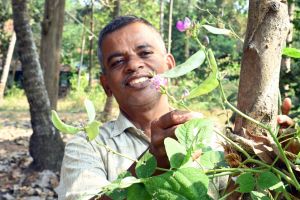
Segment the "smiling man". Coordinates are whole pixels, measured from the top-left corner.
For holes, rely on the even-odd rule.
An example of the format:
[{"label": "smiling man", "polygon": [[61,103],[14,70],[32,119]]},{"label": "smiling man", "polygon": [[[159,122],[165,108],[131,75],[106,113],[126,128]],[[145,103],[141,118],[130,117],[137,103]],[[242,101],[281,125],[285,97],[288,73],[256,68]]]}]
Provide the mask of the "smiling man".
[{"label": "smiling man", "polygon": [[[201,117],[200,113],[178,111],[171,108],[168,102],[167,96],[162,94],[151,85],[153,74],[159,74],[174,67],[175,63],[173,56],[167,53],[164,43],[159,33],[150,23],[143,19],[133,16],[122,16],[109,23],[100,33],[98,47],[98,55],[102,69],[101,82],[107,96],[114,96],[118,102],[120,113],[117,119],[106,123],[100,128],[98,136],[91,143],[87,142],[84,134],[80,134],[67,143],[61,171],[61,178],[59,187],[57,189],[59,199],[88,199],[92,198],[99,192],[101,188],[117,178],[120,173],[133,168],[134,160],[138,159],[145,152],[149,149],[152,154],[156,157],[159,167],[164,168],[169,168],[168,158],[167,158],[163,142],[166,137],[171,137],[175,138],[175,130],[177,126],[184,123],[192,118]],[[222,189],[222,185],[217,181],[215,187],[210,187],[209,195],[215,199],[218,199],[218,191],[215,189]],[[119,156],[109,151],[99,144],[105,144],[115,151],[128,156],[130,159]],[[279,119],[281,124],[291,124],[290,118],[282,115]],[[107,199],[107,197],[101,197],[101,199]]]},{"label": "smiling man", "polygon": [[175,137],[174,132],[177,126],[193,118],[202,116],[198,113],[178,111],[171,108],[168,102],[167,96],[162,94],[150,85],[154,74],[159,74],[174,67],[175,63],[173,56],[167,53],[164,43],[159,33],[150,23],[143,19],[133,16],[124,16],[116,19],[110,23],[101,31],[99,36],[98,55],[102,68],[101,83],[108,97],[112,95],[116,98],[119,105],[120,113],[117,119],[104,124],[100,129],[99,134],[94,141],[88,143],[83,134],[69,141],[65,149],[65,154],[61,171],[61,180],[57,192],[60,199],[89,199],[99,192],[101,187],[106,185],[117,178],[118,174],[127,170],[133,165],[133,161],[129,159],[119,156],[107,151],[104,147],[97,145],[101,142],[118,152],[127,155],[133,159],[137,159],[150,148],[150,151],[156,158],[160,167],[168,167],[169,165],[164,147],[163,142],[166,137]]}]

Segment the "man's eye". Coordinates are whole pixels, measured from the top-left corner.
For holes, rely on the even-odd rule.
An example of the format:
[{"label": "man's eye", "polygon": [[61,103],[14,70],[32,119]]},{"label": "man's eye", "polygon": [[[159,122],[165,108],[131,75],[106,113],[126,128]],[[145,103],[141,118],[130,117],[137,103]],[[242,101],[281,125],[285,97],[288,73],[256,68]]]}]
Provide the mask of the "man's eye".
[{"label": "man's eye", "polygon": [[124,64],[124,60],[123,59],[119,59],[114,61],[113,61],[110,66],[112,67],[110,68],[113,68],[122,64],[123,62]]},{"label": "man's eye", "polygon": [[148,57],[152,54],[154,53],[151,51],[144,51],[140,53],[140,56],[143,57]]}]

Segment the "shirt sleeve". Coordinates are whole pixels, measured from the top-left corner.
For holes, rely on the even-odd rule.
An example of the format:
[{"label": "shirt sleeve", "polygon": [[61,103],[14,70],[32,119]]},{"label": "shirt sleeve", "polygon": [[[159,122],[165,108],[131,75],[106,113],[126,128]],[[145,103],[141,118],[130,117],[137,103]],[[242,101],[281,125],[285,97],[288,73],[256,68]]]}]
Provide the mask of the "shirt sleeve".
[{"label": "shirt sleeve", "polygon": [[62,164],[61,172],[60,183],[56,190],[59,200],[71,200],[78,199],[87,200],[94,196],[101,191],[101,187],[109,184],[110,183],[107,179],[107,175],[104,163],[99,151],[97,147],[93,146],[85,138],[77,136],[73,139],[67,143]]}]

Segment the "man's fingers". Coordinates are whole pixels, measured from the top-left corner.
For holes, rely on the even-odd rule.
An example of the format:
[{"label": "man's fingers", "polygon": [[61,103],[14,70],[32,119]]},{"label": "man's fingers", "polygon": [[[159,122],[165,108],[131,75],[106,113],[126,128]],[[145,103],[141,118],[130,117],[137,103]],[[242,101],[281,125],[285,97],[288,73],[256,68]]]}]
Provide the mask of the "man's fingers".
[{"label": "man's fingers", "polygon": [[151,142],[154,146],[158,146],[163,145],[164,141],[165,138],[170,137],[176,139],[175,132],[175,128],[176,130],[177,126],[173,126],[173,127],[163,130],[165,131],[161,134],[155,134],[151,135]]},{"label": "man's fingers", "polygon": [[286,115],[278,115],[277,120],[278,124],[283,128],[288,128],[286,127],[292,126],[294,125],[294,121],[289,117]]},{"label": "man's fingers", "polygon": [[200,118],[204,116],[200,113],[196,112],[180,111],[178,110],[174,110],[162,116],[157,120],[152,123],[154,123],[153,126],[159,127],[162,129],[166,129],[171,127],[174,126],[185,123],[187,121],[194,118]]},{"label": "man's fingers", "polygon": [[284,115],[288,115],[290,110],[291,110],[292,104],[292,102],[290,98],[285,98],[282,103],[281,110],[282,108],[282,114]]}]

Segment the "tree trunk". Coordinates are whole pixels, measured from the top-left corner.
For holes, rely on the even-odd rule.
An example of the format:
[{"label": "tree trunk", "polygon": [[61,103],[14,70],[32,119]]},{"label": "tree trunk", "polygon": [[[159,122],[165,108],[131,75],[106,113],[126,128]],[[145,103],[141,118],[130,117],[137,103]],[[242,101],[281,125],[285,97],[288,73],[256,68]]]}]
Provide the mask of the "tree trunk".
[{"label": "tree trunk", "polygon": [[[113,107],[114,97],[112,96],[107,96],[104,108],[102,114],[101,120],[104,122],[105,122],[111,119]],[[121,7],[120,0],[115,0],[114,3],[114,8],[112,14],[112,18],[116,18],[117,17],[120,15],[120,11]]]},{"label": "tree trunk", "polygon": [[[89,77],[88,86],[88,90],[90,90],[92,86],[92,80],[93,78],[92,74],[93,60],[93,51],[94,41],[94,37],[92,34],[89,39],[90,40],[89,55],[89,66],[88,71]],[[90,28],[93,33],[94,31],[94,17],[93,19],[94,11],[94,0],[91,0],[91,5],[90,22]]]},{"label": "tree trunk", "polygon": [[160,0],[160,33],[163,39],[164,35],[164,0]]},{"label": "tree trunk", "polygon": [[40,53],[40,57],[41,65],[43,69],[46,88],[49,96],[51,107],[52,109],[56,109],[58,96],[59,84],[60,62],[60,51],[62,36],[63,26],[64,22],[64,18],[65,0],[46,0],[44,8],[44,18],[42,24],[41,49]]},{"label": "tree trunk", "polygon": [[169,7],[169,21],[168,36],[168,53],[172,52],[171,51],[172,35],[172,24],[173,8],[173,0],[170,0]]},{"label": "tree trunk", "polygon": [[[249,5],[248,22],[246,36],[244,45],[239,87],[238,96],[238,109],[255,119],[265,124],[271,126],[273,130],[277,124],[276,117],[278,113],[279,83],[279,79],[281,60],[281,54],[287,35],[289,28],[289,21],[287,4],[279,1],[280,0],[250,0]],[[251,133],[256,134],[263,134],[266,132],[238,115],[235,121],[235,132],[240,135],[242,135],[242,128],[244,128]]]},{"label": "tree trunk", "polygon": [[12,0],[14,24],[18,43],[18,47],[17,48],[20,61],[21,60],[24,79],[24,89],[29,103],[32,129],[33,129],[33,133],[30,139],[29,148],[30,154],[33,158],[33,162],[31,165],[34,169],[39,170],[48,169],[55,170],[59,170],[60,168],[64,150],[64,145],[59,134],[53,126],[50,117],[50,102],[46,90],[41,67],[39,61],[30,25],[27,7],[27,0]]},{"label": "tree trunk", "polygon": [[13,54],[16,41],[16,36],[15,32],[13,32],[9,46],[7,53],[7,55],[4,67],[3,68],[3,69],[0,82],[0,106],[2,101],[3,101],[6,84],[9,73],[10,66]]}]

